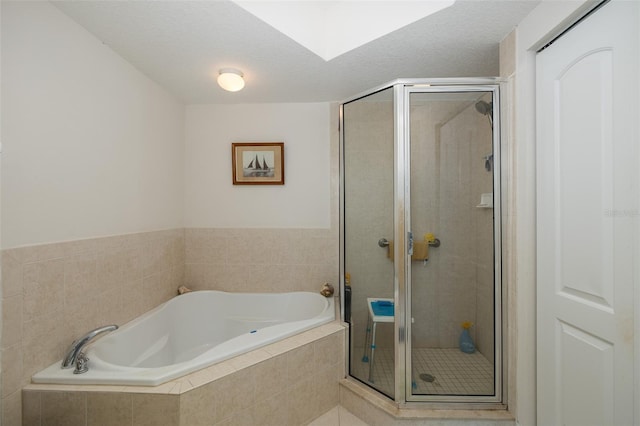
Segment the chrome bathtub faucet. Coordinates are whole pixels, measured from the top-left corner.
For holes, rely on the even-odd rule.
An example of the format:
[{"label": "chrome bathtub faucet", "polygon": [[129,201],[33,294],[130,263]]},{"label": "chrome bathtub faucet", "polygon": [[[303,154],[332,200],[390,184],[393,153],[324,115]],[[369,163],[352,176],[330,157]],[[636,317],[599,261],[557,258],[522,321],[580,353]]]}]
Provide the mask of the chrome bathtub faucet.
[{"label": "chrome bathtub faucet", "polygon": [[63,359],[61,366],[62,369],[70,368],[75,366],[74,374],[80,374],[88,371],[88,357],[81,351],[93,338],[102,333],[112,331],[118,329],[118,325],[109,325],[94,329],[72,343],[66,355]]}]

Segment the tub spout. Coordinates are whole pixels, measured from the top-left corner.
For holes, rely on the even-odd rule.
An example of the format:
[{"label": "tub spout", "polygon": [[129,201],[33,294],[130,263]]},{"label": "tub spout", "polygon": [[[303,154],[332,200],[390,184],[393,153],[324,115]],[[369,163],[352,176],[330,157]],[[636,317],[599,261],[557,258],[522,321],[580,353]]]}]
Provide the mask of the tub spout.
[{"label": "tub spout", "polygon": [[102,333],[112,331],[118,329],[118,325],[108,325],[98,328],[94,329],[72,343],[63,360],[61,367],[63,369],[74,367],[76,364],[83,348],[94,338],[98,335]]}]

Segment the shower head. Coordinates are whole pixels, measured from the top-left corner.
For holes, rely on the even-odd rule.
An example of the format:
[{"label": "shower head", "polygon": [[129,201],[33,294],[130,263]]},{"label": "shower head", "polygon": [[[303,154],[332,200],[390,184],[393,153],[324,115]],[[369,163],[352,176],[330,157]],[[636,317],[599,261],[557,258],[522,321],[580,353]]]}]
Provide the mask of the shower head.
[{"label": "shower head", "polygon": [[487,103],[486,101],[481,100],[477,102],[476,101],[475,107],[478,112],[484,115],[488,115],[492,114],[493,110],[493,105],[491,101],[491,103]]},{"label": "shower head", "polygon": [[475,109],[481,114],[487,117],[489,121],[491,129],[492,127],[493,129],[493,104],[494,103],[481,100],[475,103]]}]

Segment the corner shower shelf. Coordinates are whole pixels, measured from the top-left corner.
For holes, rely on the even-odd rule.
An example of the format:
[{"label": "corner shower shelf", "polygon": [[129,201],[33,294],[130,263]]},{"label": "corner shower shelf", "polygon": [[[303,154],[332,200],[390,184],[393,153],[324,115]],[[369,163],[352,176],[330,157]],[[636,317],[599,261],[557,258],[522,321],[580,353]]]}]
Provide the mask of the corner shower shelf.
[{"label": "corner shower shelf", "polygon": [[493,209],[493,193],[485,193],[481,194],[481,199],[480,204],[475,207],[477,208]]}]

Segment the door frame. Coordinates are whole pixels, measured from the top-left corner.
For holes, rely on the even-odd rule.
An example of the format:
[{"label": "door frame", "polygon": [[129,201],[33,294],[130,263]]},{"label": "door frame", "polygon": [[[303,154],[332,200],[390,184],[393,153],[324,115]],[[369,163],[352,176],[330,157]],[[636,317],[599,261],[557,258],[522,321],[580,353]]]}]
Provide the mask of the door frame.
[{"label": "door frame", "polygon": [[[520,425],[536,425],[536,305],[536,246],[535,242],[536,212],[536,130],[537,123],[535,110],[536,100],[536,52],[566,30],[597,5],[601,0],[579,0],[572,2],[542,2],[518,24],[511,39],[512,45],[503,42],[501,49],[501,76],[506,79],[509,90],[508,101],[511,105],[507,113],[512,117],[507,124],[510,128],[503,137],[511,141],[513,159],[509,159],[512,169],[512,188],[509,192],[513,197],[508,203],[508,210],[513,213],[512,223],[505,229],[514,236],[510,243],[508,264],[510,283],[519,290],[510,295],[509,304],[518,315],[509,319],[514,328],[508,332],[519,337],[510,340],[509,352],[511,361],[517,360],[509,374],[509,400],[514,402],[514,414]],[[636,344],[636,366],[640,366],[640,340]],[[640,367],[636,373],[636,393],[640,395]],[[640,305],[640,285],[636,284],[636,306]],[[640,329],[640,315],[636,314],[635,330]],[[640,403],[635,408],[636,417],[640,419]],[[636,240],[640,246],[640,236],[636,236]]]}]

